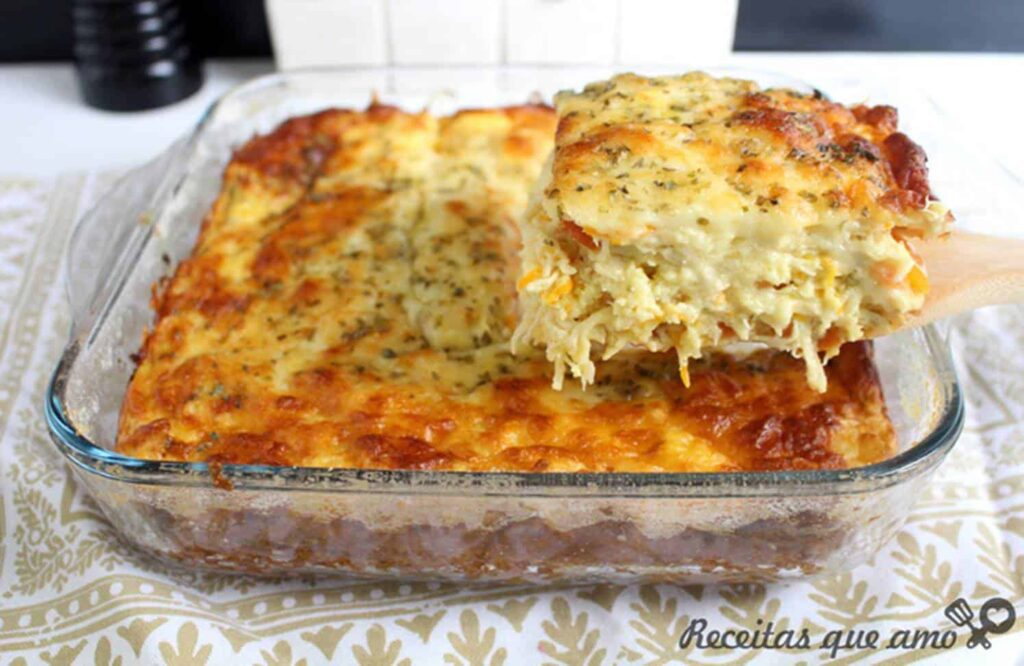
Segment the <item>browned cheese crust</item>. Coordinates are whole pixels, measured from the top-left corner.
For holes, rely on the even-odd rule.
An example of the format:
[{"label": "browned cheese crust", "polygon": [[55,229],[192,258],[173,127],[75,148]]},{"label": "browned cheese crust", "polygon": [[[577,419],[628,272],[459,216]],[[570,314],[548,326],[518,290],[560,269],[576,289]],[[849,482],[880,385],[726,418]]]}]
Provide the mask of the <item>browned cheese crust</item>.
[{"label": "browned cheese crust", "polygon": [[592,387],[552,390],[550,366],[539,352],[511,356],[508,341],[516,324],[515,286],[519,238],[515,223],[553,145],[556,119],[551,108],[536,106],[466,111],[442,119],[377,105],[361,112],[334,110],[294,119],[240,147],[225,170],[223,188],[205,222],[194,250],[155,298],[156,322],[142,344],[139,363],[123,404],[117,450],[144,459],[330,467],[504,471],[719,471],[836,468],[875,462],[893,453],[895,441],[867,344],[848,344],[828,368],[828,391],[820,394],[807,386],[801,361],[775,352],[759,352],[744,358],[714,357],[692,364],[690,389],[679,382],[674,356],[647,352],[623,353],[601,367]]}]

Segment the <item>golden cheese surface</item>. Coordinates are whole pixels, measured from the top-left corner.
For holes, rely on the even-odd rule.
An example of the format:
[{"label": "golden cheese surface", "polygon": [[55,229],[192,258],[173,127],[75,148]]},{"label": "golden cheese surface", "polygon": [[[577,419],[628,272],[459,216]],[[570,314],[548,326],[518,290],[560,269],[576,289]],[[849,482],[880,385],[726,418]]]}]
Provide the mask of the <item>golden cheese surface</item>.
[{"label": "golden cheese surface", "polygon": [[542,346],[555,366],[556,386],[567,371],[589,384],[596,363],[632,346],[677,351],[684,380],[688,360],[735,341],[759,341],[805,359],[810,385],[822,391],[826,383],[822,365],[845,342],[886,333],[921,307],[928,286],[925,271],[905,242],[908,237],[929,237],[944,232],[951,216],[930,194],[924,152],[897,128],[897,111],[889,106],[843,106],[816,94],[760,89],[754,82],[694,72],[679,76],[652,77],[624,74],[555,97],[559,118],[555,148],[523,224],[524,248],[521,286],[524,313],[516,341]]},{"label": "golden cheese surface", "polygon": [[831,468],[871,463],[892,454],[895,444],[867,344],[848,345],[829,366],[829,390],[822,395],[807,388],[799,361],[767,350],[744,357],[714,356],[694,365],[689,389],[680,384],[672,356],[632,349],[601,367],[591,388],[551,389],[551,366],[538,351],[509,352],[509,340],[517,321],[516,281],[520,240],[515,222],[553,144],[556,116],[550,108],[533,106],[467,111],[441,118],[374,105],[363,112],[334,110],[291,120],[240,148],[225,170],[222,192],[206,219],[192,255],[183,261],[155,302],[157,320],[145,340],[122,409],[117,449],[147,459],[333,467],[507,471],[700,471]]}]

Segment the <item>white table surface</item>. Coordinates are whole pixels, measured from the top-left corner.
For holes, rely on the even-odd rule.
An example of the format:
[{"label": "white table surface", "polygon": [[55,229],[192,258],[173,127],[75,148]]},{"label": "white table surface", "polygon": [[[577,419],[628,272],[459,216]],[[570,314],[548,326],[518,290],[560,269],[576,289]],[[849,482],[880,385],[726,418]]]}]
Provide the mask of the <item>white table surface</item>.
[{"label": "white table surface", "polygon": [[[67,171],[92,171],[131,166],[147,160],[192,127],[205,108],[224,91],[250,78],[274,71],[270,60],[207,62],[205,86],[189,99],[161,109],[134,113],[114,113],[88,108],[80,98],[72,67],[67,64],[0,65],[0,175],[45,176]],[[737,54],[727,63],[782,72],[813,82],[845,78],[879,82],[878,91],[911,86],[925,91],[944,111],[953,125],[969,133],[982,151],[988,152],[1017,174],[1024,174],[1024,124],[1018,119],[1024,106],[1024,55],[920,54],[748,54]]]}]

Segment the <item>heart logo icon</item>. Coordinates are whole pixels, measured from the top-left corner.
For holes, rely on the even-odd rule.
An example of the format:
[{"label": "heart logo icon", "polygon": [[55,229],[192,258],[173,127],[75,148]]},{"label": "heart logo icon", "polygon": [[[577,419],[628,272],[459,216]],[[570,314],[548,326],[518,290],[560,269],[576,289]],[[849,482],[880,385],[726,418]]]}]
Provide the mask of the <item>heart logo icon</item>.
[{"label": "heart logo icon", "polygon": [[981,608],[979,614],[981,624],[984,631],[990,633],[1002,634],[1010,630],[1016,621],[1016,612],[1012,604],[1006,599],[999,597],[995,597],[985,602]]}]

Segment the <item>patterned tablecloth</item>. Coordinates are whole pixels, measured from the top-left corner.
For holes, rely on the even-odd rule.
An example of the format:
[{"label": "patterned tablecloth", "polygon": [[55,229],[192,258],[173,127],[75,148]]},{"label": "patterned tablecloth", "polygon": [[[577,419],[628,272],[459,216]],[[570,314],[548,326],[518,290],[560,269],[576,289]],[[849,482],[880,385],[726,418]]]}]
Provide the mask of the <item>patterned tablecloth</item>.
[{"label": "patterned tablecloth", "polygon": [[[986,651],[967,647],[970,631],[955,627],[943,612],[950,602],[964,597],[978,615],[982,603],[995,595],[1010,600],[1024,617],[1024,308],[1004,306],[956,319],[952,337],[968,401],[967,424],[963,437],[917,504],[904,529],[872,562],[847,573],[800,584],[703,586],[569,586],[549,588],[463,588],[447,584],[346,582],[338,579],[264,580],[166,570],[121,543],[76,482],[48,439],[41,410],[45,387],[69,328],[62,282],[62,252],[74,219],[110,182],[110,176],[76,175],[47,180],[0,180],[0,663],[101,664],[385,664],[436,663],[497,665],[503,663],[605,664],[662,663],[685,659],[707,664],[744,663],[765,658],[814,661],[829,654],[818,646],[839,641],[836,657],[851,661],[870,653],[868,631],[880,632],[876,660],[963,659]],[[706,618],[709,630],[773,628],[807,632],[810,648],[722,650],[678,646],[681,633],[694,618]],[[906,630],[955,631],[955,646],[884,650],[897,631]],[[1010,663],[1024,656],[1023,618],[1007,634],[990,634],[992,663]]]}]

